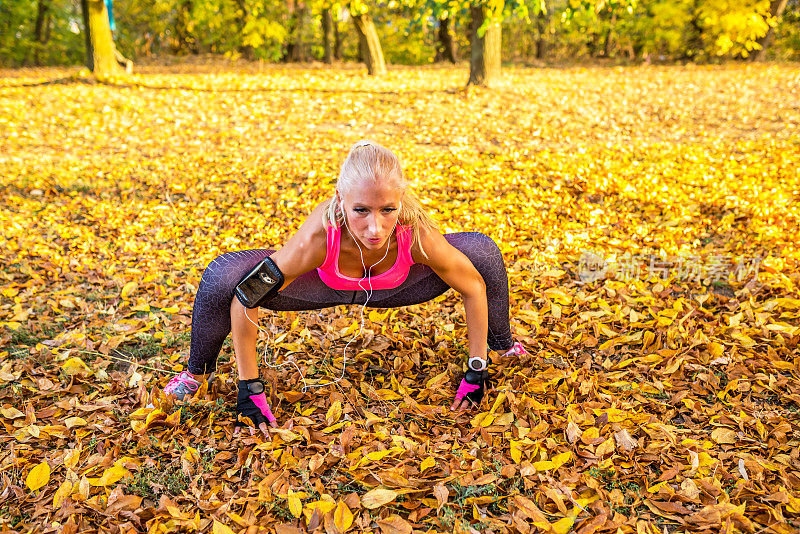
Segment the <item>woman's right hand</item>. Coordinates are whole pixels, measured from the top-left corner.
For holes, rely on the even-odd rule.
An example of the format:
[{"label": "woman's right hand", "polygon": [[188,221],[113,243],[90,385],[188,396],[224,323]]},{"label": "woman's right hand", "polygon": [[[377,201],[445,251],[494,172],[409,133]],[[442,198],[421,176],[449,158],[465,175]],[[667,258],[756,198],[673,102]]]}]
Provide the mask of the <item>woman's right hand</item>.
[{"label": "woman's right hand", "polygon": [[260,379],[253,379],[249,380],[240,380],[239,383],[237,399],[237,417],[235,435],[238,434],[242,427],[249,426],[251,435],[255,433],[254,427],[249,425],[244,418],[247,418],[252,425],[256,426],[268,437],[268,425],[273,428],[278,428],[277,421],[271,411],[266,398],[264,384]]}]

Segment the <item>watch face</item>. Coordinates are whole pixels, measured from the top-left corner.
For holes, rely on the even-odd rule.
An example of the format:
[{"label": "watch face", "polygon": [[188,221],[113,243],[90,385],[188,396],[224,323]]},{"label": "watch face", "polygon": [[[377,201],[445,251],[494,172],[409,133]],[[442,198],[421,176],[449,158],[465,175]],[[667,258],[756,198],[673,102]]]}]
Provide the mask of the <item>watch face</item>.
[{"label": "watch face", "polygon": [[479,358],[470,358],[468,364],[468,365],[472,370],[479,371],[486,369],[486,361]]},{"label": "watch face", "polygon": [[264,384],[260,381],[254,381],[247,384],[247,388],[250,394],[256,395],[264,392]]}]

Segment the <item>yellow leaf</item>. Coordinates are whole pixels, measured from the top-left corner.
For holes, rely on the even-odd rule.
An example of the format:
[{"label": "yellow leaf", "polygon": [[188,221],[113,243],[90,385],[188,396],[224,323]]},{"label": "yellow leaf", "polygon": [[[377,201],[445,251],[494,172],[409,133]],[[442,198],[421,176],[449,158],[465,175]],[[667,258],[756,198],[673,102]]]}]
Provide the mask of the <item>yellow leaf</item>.
[{"label": "yellow leaf", "polygon": [[200,454],[198,450],[190,446],[187,446],[186,450],[182,455],[185,460],[192,463],[196,463],[200,458]]},{"label": "yellow leaf", "polygon": [[107,486],[112,485],[121,479],[130,476],[131,472],[120,465],[115,465],[105,470],[99,479],[89,479],[93,486]]},{"label": "yellow leaf", "polygon": [[287,443],[300,438],[299,435],[287,429],[277,428],[273,428],[275,429],[271,429],[271,432],[278,435],[285,443]]},{"label": "yellow leaf", "polygon": [[567,534],[571,530],[575,520],[575,516],[569,516],[561,519],[557,521],[551,525],[552,531],[556,534]]},{"label": "yellow leaf", "polygon": [[538,471],[544,471],[556,468],[556,464],[551,461],[540,461],[532,464],[534,468]]},{"label": "yellow leaf", "polygon": [[377,522],[382,534],[412,534],[413,528],[406,520],[395,514],[394,514],[383,520],[378,520]]},{"label": "yellow leaf", "polygon": [[739,341],[741,345],[746,348],[750,348],[756,345],[755,341],[748,336],[743,334],[733,333],[731,337]]},{"label": "yellow leaf", "polygon": [[510,445],[510,454],[513,460],[517,465],[521,462],[522,453],[521,449],[521,445],[520,441],[515,440],[511,440]]},{"label": "yellow leaf", "polygon": [[374,509],[393,501],[398,496],[398,492],[382,487],[378,487],[366,493],[361,499],[363,506],[368,509]]},{"label": "yellow leaf", "polygon": [[121,291],[120,296],[124,299],[128,298],[138,287],[138,283],[135,281],[131,281],[124,285]]},{"label": "yellow leaf", "polygon": [[76,449],[72,449],[68,450],[64,456],[64,465],[67,467],[75,467],[77,464],[80,458],[81,449],[80,448]]},{"label": "yellow leaf", "polygon": [[436,466],[436,462],[434,458],[430,456],[428,456],[421,462],[420,467],[420,473],[421,473],[432,467]]},{"label": "yellow leaf", "polygon": [[326,414],[326,424],[329,426],[337,422],[341,418],[342,414],[342,406],[340,401],[335,401],[328,410]]},{"label": "yellow leaf", "polygon": [[212,534],[234,534],[233,530],[227,526],[220,522],[216,520],[213,521]]},{"label": "yellow leaf", "polygon": [[608,438],[597,446],[595,450],[595,456],[600,457],[613,453],[615,450],[615,442],[612,436]]},{"label": "yellow leaf", "polygon": [[373,461],[379,461],[394,451],[390,449],[381,451],[375,451],[367,453],[366,457]]},{"label": "yellow leaf", "polygon": [[303,508],[302,503],[300,499],[297,495],[291,495],[287,498],[288,502],[289,509],[292,514],[295,518],[299,518],[302,514],[302,510]]},{"label": "yellow leaf", "polygon": [[53,508],[59,508],[63,502],[65,498],[71,494],[73,487],[73,483],[67,480],[64,480],[59,487],[54,495],[53,500]]},{"label": "yellow leaf", "polygon": [[89,367],[85,364],[81,358],[77,357],[72,357],[62,363],[62,368],[70,375],[91,373]]},{"label": "yellow leaf", "polygon": [[26,479],[26,484],[31,491],[35,491],[46,485],[49,481],[51,471],[49,465],[46,461],[43,461],[36,465],[29,473]]},{"label": "yellow leaf", "polygon": [[380,389],[375,391],[375,395],[381,400],[386,401],[398,400],[404,398],[396,392],[390,389]]},{"label": "yellow leaf", "polygon": [[369,314],[369,320],[376,323],[384,321],[389,314],[392,309],[388,309],[386,312],[382,313],[378,312],[378,310],[372,310]]},{"label": "yellow leaf", "polygon": [[77,426],[84,426],[88,423],[86,420],[80,417],[68,417],[64,422],[68,429]]},{"label": "yellow leaf", "polygon": [[[317,515],[321,518],[336,507],[336,503],[328,495],[324,495],[322,500],[311,502],[306,505],[303,510],[307,520],[310,521],[316,511]],[[332,500],[324,500],[324,498],[329,498]]]},{"label": "yellow leaf", "polygon": [[334,524],[339,531],[343,533],[347,531],[352,525],[354,517],[348,506],[344,502],[340,501],[337,505],[334,514]]},{"label": "yellow leaf", "polygon": [[567,462],[572,459],[572,451],[567,451],[557,455],[551,458],[551,462],[554,464],[556,469],[560,467]]},{"label": "yellow leaf", "polygon": [[735,432],[731,429],[722,427],[718,427],[712,431],[711,436],[714,441],[719,444],[735,444],[737,441]]},{"label": "yellow leaf", "polygon": [[522,495],[518,494],[511,498],[521,512],[529,518],[531,519],[533,524],[545,532],[549,531],[551,527],[543,513],[533,502]]}]

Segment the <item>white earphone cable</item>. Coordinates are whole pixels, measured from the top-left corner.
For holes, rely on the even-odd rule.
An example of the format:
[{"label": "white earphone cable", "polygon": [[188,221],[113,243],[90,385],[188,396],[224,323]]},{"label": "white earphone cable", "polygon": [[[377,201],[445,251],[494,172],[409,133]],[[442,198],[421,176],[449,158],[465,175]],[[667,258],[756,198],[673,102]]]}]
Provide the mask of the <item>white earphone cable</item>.
[{"label": "white earphone cable", "polygon": [[[271,364],[268,360],[269,338],[269,332],[264,328],[250,318],[245,310],[245,316],[259,331],[263,331],[267,337],[263,354],[263,362],[270,368],[277,369],[291,364],[296,368],[303,382],[303,387],[302,392],[305,393],[309,388],[326,386],[336,384],[344,378],[346,366],[347,350],[351,343],[362,335],[364,324],[364,311],[374,292],[371,279],[371,269],[383,261],[387,257],[391,241],[391,234],[387,239],[387,248],[383,257],[368,268],[364,264],[363,251],[357,239],[351,232],[347,223],[347,216],[343,213],[344,224],[359,249],[362,267],[367,272],[358,282],[359,287],[366,293],[366,299],[360,310],[360,324],[359,331],[348,341],[343,350],[342,370],[340,375],[336,380],[323,383],[324,384],[307,384],[305,377],[296,362],[293,356],[290,356],[287,361],[281,364]],[[363,287],[362,283],[366,279],[368,282],[369,290]],[[397,229],[397,221],[394,228]]]}]

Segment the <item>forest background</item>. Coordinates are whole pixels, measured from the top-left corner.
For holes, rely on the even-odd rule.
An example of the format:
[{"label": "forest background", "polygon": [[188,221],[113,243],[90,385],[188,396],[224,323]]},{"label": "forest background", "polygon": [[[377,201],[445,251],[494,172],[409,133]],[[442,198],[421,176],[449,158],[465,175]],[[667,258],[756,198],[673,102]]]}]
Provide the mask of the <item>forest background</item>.
[{"label": "forest background", "polygon": [[[471,27],[476,3],[456,0],[391,0],[387,2],[332,2],[328,0],[253,0],[117,0],[111,6],[116,46],[122,55],[137,62],[167,55],[221,54],[265,61],[356,61],[364,57],[351,15],[370,14],[387,63],[421,65],[439,61],[469,59]],[[800,1],[794,0],[512,0],[482,4],[494,10],[494,20],[502,20],[502,61],[529,64],[573,62],[577,60],[607,59],[619,62],[716,61],[747,58],[796,59],[800,53]],[[82,29],[83,19],[81,0],[14,0],[0,4],[0,66],[83,64],[86,53]]]}]

